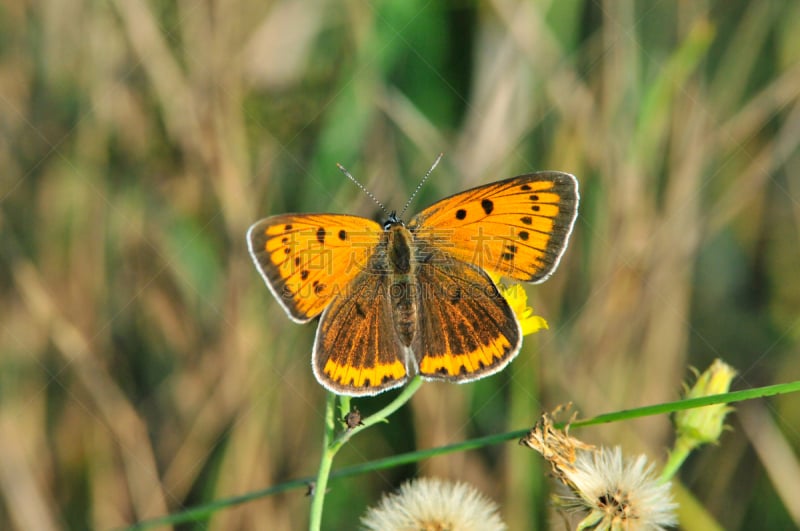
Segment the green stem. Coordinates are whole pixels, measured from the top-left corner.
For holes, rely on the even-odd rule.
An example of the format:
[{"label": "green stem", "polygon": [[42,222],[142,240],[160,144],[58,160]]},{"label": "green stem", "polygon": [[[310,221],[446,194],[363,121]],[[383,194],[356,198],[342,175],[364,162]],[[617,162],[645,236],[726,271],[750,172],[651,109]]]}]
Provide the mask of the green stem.
[{"label": "green stem", "polygon": [[350,404],[351,396],[340,395],[338,396],[339,404],[339,418],[344,419],[351,411],[351,406]]},{"label": "green stem", "polygon": [[663,468],[660,478],[661,483],[671,480],[686,459],[693,448],[693,445],[687,443],[685,437],[680,437],[676,440],[674,449],[670,453],[668,459]]},{"label": "green stem", "polygon": [[328,393],[325,414],[325,426],[323,440],[323,449],[316,481],[313,489],[309,526],[310,531],[320,531],[322,512],[327,484],[332,464],[336,451],[331,448],[330,443],[334,436],[335,432],[335,424],[334,415],[336,399],[336,395],[332,393]]},{"label": "green stem", "polygon": [[407,402],[408,402],[421,385],[423,381],[420,376],[415,376],[397,397],[386,406],[377,412],[363,419],[361,425],[341,433],[337,439],[332,443],[332,447],[337,451],[354,435],[380,422],[388,422],[387,418]]},{"label": "green stem", "polygon": [[[612,422],[662,414],[673,413],[677,411],[723,403],[730,403],[800,392],[800,380],[791,382],[703,397],[683,400],[600,415],[590,419],[578,420],[570,424],[572,429]],[[211,516],[215,513],[229,508],[307,485],[312,478],[307,477],[289,481],[267,488],[218,500],[152,519],[141,521],[119,530],[137,531],[162,526],[173,525],[200,521]],[[528,432],[529,428],[471,439],[445,446],[415,451],[363,463],[335,471],[328,477],[336,479],[382,470],[396,466],[417,462],[435,456],[480,448],[520,438]],[[378,413],[387,415],[397,409],[394,402]],[[415,390],[422,383],[415,379],[406,387],[406,391]],[[379,421],[377,413],[364,421],[371,425]],[[349,432],[348,438],[365,427],[361,426]],[[406,401],[411,397],[403,393],[397,398]],[[564,423],[557,423],[556,427],[562,428]]]},{"label": "green stem", "polygon": [[[310,513],[309,531],[320,531],[324,500],[333,461],[336,454],[352,436],[379,422],[387,422],[387,417],[404,405],[414,394],[422,384],[421,376],[416,376],[410,382],[392,402],[374,414],[362,420],[363,424],[352,429],[346,430],[334,439],[336,426],[335,417],[335,409],[336,395],[329,393],[325,413],[325,429],[323,441],[323,449],[316,481],[313,491],[313,495]],[[341,412],[350,410],[349,397],[340,397]]]}]

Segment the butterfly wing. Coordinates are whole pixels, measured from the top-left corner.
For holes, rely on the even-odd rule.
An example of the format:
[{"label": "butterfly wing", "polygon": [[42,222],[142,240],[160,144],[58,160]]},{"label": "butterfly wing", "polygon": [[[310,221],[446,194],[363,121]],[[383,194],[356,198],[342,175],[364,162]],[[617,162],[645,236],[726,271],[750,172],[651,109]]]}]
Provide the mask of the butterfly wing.
[{"label": "butterfly wing", "polygon": [[312,366],[316,377],[323,386],[336,393],[354,396],[372,395],[403,384],[407,379],[409,371],[406,349],[398,339],[393,321],[392,305],[389,296],[389,278],[385,271],[380,272],[373,269],[361,272],[351,283],[347,293],[336,297],[322,315],[316,336],[312,359]]},{"label": "butterfly wing", "polygon": [[497,372],[510,362],[520,350],[522,339],[521,327],[512,310],[487,274],[470,264],[451,257],[428,244],[424,254],[426,260],[417,267],[417,284],[420,292],[417,331],[412,347],[416,355],[419,373],[427,378],[463,382],[471,381]]},{"label": "butterfly wing", "polygon": [[285,214],[271,217],[258,221],[248,229],[247,239],[251,256],[267,285],[290,317],[297,322],[306,322],[320,314],[335,296],[346,291],[349,284],[366,266],[377,245],[382,229],[380,225],[368,219],[354,216],[331,214]]},{"label": "butterfly wing", "polygon": [[455,258],[475,265],[490,272],[524,281],[537,283],[546,280],[556,268],[566,247],[576,218],[579,199],[577,179],[570,174],[552,171],[522,175],[469,190],[439,201],[415,216],[409,224],[409,229],[419,237],[433,242]]}]

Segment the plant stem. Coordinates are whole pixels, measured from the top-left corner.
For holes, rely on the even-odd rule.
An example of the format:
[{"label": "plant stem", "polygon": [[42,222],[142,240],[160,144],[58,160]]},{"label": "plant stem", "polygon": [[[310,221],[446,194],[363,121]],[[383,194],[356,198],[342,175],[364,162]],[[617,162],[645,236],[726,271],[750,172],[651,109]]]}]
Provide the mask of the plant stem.
[{"label": "plant stem", "polygon": [[[335,414],[335,407],[337,395],[329,393],[326,405],[325,418],[325,427],[323,441],[323,449],[316,481],[314,486],[309,523],[309,531],[320,531],[324,500],[333,460],[336,454],[347,441],[355,434],[379,422],[386,422],[388,417],[408,401],[422,384],[421,376],[415,376],[397,397],[389,404],[374,414],[362,420],[363,424],[352,429],[346,430],[334,439],[336,423]],[[342,411],[349,410],[349,397],[341,398]]]},{"label": "plant stem", "polygon": [[310,513],[309,528],[310,531],[320,531],[322,513],[326,490],[332,464],[337,449],[332,449],[330,443],[333,439],[335,432],[335,428],[334,413],[335,409],[336,395],[332,393],[328,393],[325,414],[325,425],[323,439],[323,449],[318,472],[316,482],[312,489],[312,500]]},{"label": "plant stem", "polygon": [[675,447],[669,454],[668,460],[665,464],[660,477],[660,482],[666,482],[671,480],[686,459],[693,448],[691,445],[685,443],[686,439],[679,436],[675,443]]},{"label": "plant stem", "polygon": [[363,419],[361,425],[349,430],[344,431],[332,444],[336,451],[353,436],[375,424],[382,422],[388,422],[387,418],[407,402],[408,402],[421,385],[423,380],[420,376],[415,376],[397,397],[386,406],[377,412]]},{"label": "plant stem", "polygon": [[350,401],[352,397],[343,395],[338,395],[339,407],[339,419],[345,419],[348,414],[350,413],[351,409]]},{"label": "plant stem", "polygon": [[[571,428],[583,427],[662,414],[666,414],[687,409],[723,403],[730,403],[800,392],[800,380],[790,382],[697,398],[681,400],[599,415],[593,418],[575,421],[570,424]],[[374,460],[338,470],[328,477],[343,478],[421,461],[435,456],[481,448],[523,437],[530,429],[525,428],[509,432],[480,437],[444,446],[414,451]],[[133,531],[200,521],[220,511],[269,496],[307,485],[312,478],[299,478],[263,489],[221,499],[163,516],[141,521],[122,529]],[[413,379],[406,388],[418,387],[420,382]],[[394,404],[391,404],[378,413],[385,413]],[[557,427],[562,428],[564,423],[557,423]],[[370,423],[378,422],[370,417]],[[351,431],[349,436],[362,427]]]}]

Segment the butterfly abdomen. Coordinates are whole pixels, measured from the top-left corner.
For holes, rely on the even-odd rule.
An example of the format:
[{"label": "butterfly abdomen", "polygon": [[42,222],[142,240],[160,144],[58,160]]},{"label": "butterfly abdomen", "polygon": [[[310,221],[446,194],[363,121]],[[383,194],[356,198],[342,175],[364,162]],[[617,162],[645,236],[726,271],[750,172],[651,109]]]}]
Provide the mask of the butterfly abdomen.
[{"label": "butterfly abdomen", "polygon": [[386,234],[388,239],[387,246],[389,263],[391,274],[391,280],[389,287],[396,333],[405,347],[410,345],[416,332],[416,320],[418,304],[413,262],[412,257],[412,234],[399,222],[388,227]]}]

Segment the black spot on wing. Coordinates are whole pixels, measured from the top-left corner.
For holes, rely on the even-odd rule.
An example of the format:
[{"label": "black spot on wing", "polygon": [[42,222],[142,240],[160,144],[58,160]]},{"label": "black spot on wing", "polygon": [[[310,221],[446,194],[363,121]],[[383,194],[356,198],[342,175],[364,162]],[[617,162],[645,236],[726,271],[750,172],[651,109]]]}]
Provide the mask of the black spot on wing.
[{"label": "black spot on wing", "polygon": [[315,294],[318,295],[326,289],[327,285],[316,280],[312,282],[312,287]]},{"label": "black spot on wing", "polygon": [[324,243],[326,232],[324,228],[320,227],[317,231],[316,234],[316,238],[317,240],[320,244]]},{"label": "black spot on wing", "polygon": [[492,201],[488,199],[484,198],[481,202],[481,206],[483,209],[486,215],[490,215],[494,208],[494,205]]},{"label": "black spot on wing", "polygon": [[347,238],[347,234],[345,230],[343,229],[339,231],[338,236],[340,240],[345,241]]},{"label": "black spot on wing", "polygon": [[456,219],[461,220],[465,219],[467,213],[465,209],[461,209],[457,210],[455,215]]},{"label": "black spot on wing", "polygon": [[529,232],[522,230],[520,231],[519,231],[518,235],[521,240],[526,241],[529,239]]},{"label": "black spot on wing", "polygon": [[532,223],[532,218],[529,216],[524,216],[520,218],[520,220],[521,222],[526,225],[531,225]]}]

